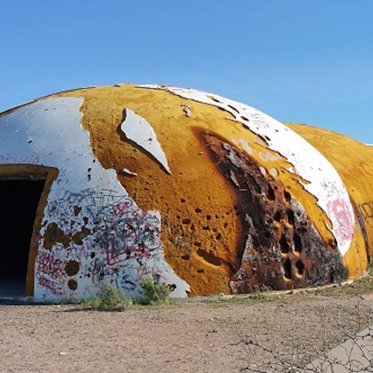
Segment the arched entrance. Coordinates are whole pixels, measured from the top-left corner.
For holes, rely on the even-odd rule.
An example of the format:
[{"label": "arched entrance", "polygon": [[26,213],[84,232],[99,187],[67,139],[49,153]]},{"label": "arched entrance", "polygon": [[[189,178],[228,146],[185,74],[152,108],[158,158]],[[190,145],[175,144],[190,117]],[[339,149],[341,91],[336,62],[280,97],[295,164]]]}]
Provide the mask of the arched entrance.
[{"label": "arched entrance", "polygon": [[34,277],[34,266],[38,245],[41,221],[48,194],[52,183],[58,173],[57,169],[42,166],[26,165],[0,165],[0,297],[21,297],[27,295],[33,295]]}]

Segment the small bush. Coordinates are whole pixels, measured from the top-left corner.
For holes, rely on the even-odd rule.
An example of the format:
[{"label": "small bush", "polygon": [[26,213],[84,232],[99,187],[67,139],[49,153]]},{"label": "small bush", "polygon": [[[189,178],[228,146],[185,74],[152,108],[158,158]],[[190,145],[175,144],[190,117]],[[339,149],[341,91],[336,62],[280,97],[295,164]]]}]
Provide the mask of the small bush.
[{"label": "small bush", "polygon": [[85,306],[91,309],[101,311],[123,311],[129,308],[133,303],[132,299],[125,294],[122,289],[113,286],[107,283],[104,283],[101,288],[101,292],[98,298],[90,300],[84,302]]},{"label": "small bush", "polygon": [[162,283],[156,283],[152,277],[147,277],[141,284],[144,291],[144,295],[137,302],[143,305],[159,304],[166,303],[171,292],[171,289],[169,285]]}]

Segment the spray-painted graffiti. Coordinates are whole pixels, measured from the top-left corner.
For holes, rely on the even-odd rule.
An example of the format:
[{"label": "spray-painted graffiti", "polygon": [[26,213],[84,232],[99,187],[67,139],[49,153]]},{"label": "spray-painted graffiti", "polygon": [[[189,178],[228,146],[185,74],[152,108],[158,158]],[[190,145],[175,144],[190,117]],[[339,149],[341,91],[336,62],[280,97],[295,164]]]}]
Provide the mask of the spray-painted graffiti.
[{"label": "spray-painted graffiti", "polygon": [[36,277],[39,284],[48,288],[53,294],[57,295],[61,295],[63,287],[63,282],[66,277],[66,274],[64,270],[64,264],[62,260],[56,258],[48,252],[44,251],[40,253],[38,258],[36,270]]},{"label": "spray-painted graffiti", "polygon": [[361,212],[364,219],[367,220],[373,219],[373,201],[369,201],[364,203],[359,206]]},{"label": "spray-painted graffiti", "polygon": [[[84,283],[90,294],[95,293],[103,282],[109,282],[123,288],[129,293],[142,291],[138,283],[147,275],[169,283],[174,288],[180,287],[180,283],[170,282],[164,262],[160,233],[161,225],[159,212],[141,210],[129,196],[119,195],[110,189],[100,193],[88,189],[79,193],[66,192],[62,199],[49,203],[43,226],[43,237],[37,260],[37,267],[41,274],[36,277],[40,284],[47,287],[53,294],[60,295],[69,277],[64,270],[68,261],[74,261],[78,263],[80,269],[75,275],[79,277],[79,283]],[[78,287],[78,282],[67,284],[69,290],[75,291]],[[57,224],[58,228],[50,229]],[[54,253],[53,257],[50,252]]]},{"label": "spray-painted graffiti", "polygon": [[328,205],[328,209],[329,215],[334,216],[333,225],[333,231],[337,233],[338,236],[342,242],[351,242],[353,233],[349,228],[354,224],[348,211],[348,207],[346,206],[346,202],[342,199],[337,199],[329,202]]}]

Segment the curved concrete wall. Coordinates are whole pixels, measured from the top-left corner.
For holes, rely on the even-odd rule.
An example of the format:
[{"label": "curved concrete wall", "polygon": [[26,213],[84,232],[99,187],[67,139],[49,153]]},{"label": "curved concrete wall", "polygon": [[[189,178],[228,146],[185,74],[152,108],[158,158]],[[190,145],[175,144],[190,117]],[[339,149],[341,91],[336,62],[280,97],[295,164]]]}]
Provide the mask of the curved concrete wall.
[{"label": "curved concrete wall", "polygon": [[[56,94],[0,114],[0,176],[15,177],[20,174],[32,176],[44,169],[47,180],[35,222],[29,260],[27,292],[36,299],[55,300],[96,296],[102,282],[109,282],[132,294],[141,293],[140,280],[149,275],[172,286],[174,297],[222,293],[242,293],[263,287],[279,289],[317,285],[362,275],[367,265],[367,254],[373,238],[369,203],[373,196],[369,189],[369,177],[373,177],[372,149],[342,136],[305,126],[285,125],[250,107],[218,96],[198,91],[159,86],[116,85],[70,91]],[[357,174],[357,163],[365,172],[352,182],[351,177]]]}]

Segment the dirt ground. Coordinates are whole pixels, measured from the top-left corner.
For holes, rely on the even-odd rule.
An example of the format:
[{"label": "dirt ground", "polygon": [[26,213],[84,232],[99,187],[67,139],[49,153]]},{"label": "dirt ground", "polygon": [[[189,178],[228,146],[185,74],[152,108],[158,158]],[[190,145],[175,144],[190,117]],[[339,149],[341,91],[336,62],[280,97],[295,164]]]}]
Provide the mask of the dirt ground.
[{"label": "dirt ground", "polygon": [[373,314],[373,290],[361,293],[334,290],[316,292],[269,296],[255,295],[250,299],[240,298],[226,300],[216,297],[206,301],[197,301],[158,306],[136,308],[121,312],[100,312],[83,309],[81,305],[18,306],[12,305],[0,305],[0,372],[91,372],[109,373],[136,372],[225,372],[256,371],[281,372],[292,366],[304,364],[340,343],[347,337],[367,327]]}]

